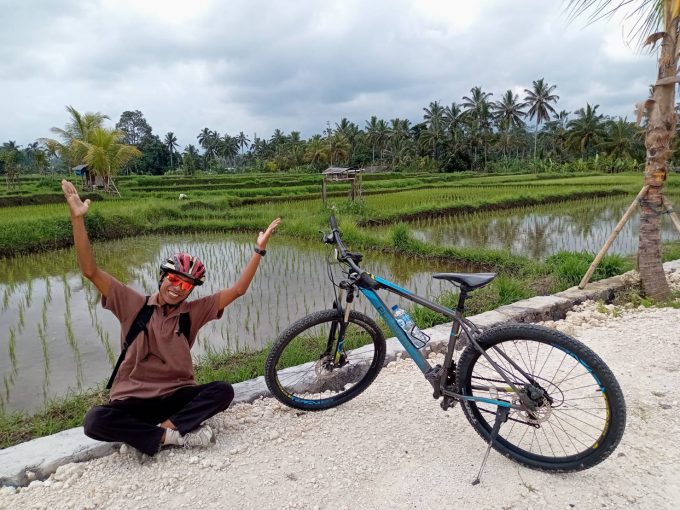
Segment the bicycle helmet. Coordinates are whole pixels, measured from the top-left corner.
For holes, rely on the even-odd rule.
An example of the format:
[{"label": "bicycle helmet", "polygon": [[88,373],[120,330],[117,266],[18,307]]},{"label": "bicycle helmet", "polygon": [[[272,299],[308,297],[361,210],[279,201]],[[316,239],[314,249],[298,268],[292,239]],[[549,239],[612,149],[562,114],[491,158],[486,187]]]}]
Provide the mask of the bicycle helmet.
[{"label": "bicycle helmet", "polygon": [[166,273],[172,273],[190,279],[194,285],[199,286],[203,284],[205,279],[205,267],[201,260],[188,254],[183,252],[179,252],[171,256],[160,265],[160,279],[161,283]]}]

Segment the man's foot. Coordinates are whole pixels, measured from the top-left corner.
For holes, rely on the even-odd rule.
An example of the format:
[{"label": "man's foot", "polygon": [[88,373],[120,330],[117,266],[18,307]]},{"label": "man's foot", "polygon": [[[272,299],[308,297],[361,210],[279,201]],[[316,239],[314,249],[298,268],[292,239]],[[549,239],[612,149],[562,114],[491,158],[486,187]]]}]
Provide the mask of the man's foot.
[{"label": "man's foot", "polygon": [[183,445],[185,448],[206,447],[216,442],[215,435],[209,425],[203,425],[193,431],[182,436],[183,441]]}]

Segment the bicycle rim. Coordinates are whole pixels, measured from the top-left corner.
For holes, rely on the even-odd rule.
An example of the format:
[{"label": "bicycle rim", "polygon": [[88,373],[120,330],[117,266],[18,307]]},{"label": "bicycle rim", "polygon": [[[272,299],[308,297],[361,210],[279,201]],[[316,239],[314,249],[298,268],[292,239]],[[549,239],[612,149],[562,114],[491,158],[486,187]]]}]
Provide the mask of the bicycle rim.
[{"label": "bicycle rim", "polygon": [[[322,409],[335,406],[356,396],[372,382],[381,368],[384,357],[384,338],[377,327],[361,319],[361,315],[356,312],[351,312],[339,352],[335,348],[339,343],[340,322],[337,318],[337,312],[328,310],[306,317],[284,332],[275,346],[267,363],[267,382],[272,392],[278,399],[291,406],[306,409]],[[329,345],[333,348],[328,352]]]},{"label": "bicycle rim", "polygon": [[[521,407],[521,394],[538,385],[549,396],[533,409],[512,409],[507,422],[500,427],[496,449],[530,466],[544,469],[569,470],[583,469],[601,461],[613,450],[622,435],[625,418],[625,407],[621,391],[613,376],[602,360],[580,343],[553,330],[548,333],[535,327],[518,327],[517,331],[525,331],[527,335],[503,335],[479,343],[497,366],[493,366],[486,358],[472,348],[461,359],[462,392],[467,395],[505,401]],[[464,406],[467,417],[484,438],[488,436],[495,420],[497,405],[492,403],[467,401]],[[501,377],[501,372],[510,380],[516,391]]]}]

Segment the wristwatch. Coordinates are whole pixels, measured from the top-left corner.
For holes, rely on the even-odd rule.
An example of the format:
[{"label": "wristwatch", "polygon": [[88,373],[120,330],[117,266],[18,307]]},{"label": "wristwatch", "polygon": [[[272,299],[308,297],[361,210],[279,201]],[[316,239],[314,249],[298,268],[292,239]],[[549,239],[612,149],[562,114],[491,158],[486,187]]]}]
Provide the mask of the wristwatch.
[{"label": "wristwatch", "polygon": [[266,250],[255,247],[253,251],[263,257],[266,255]]}]

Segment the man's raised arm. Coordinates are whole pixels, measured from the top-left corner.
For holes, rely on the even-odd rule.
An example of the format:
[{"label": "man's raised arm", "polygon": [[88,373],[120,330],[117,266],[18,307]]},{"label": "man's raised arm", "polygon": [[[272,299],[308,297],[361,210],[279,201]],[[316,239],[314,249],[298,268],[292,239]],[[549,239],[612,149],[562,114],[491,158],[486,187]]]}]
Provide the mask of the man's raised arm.
[{"label": "man's raised arm", "polygon": [[61,186],[70,208],[70,214],[73,231],[75,249],[78,261],[81,271],[85,277],[92,281],[102,295],[107,297],[112,278],[109,274],[101,270],[97,267],[96,263],[85,227],[84,218],[88,211],[90,203],[89,198],[82,202],[75,187],[71,182],[62,179]]},{"label": "man's raised arm", "polygon": [[224,308],[239,297],[245,294],[258,268],[261,259],[265,252],[266,247],[270,237],[281,221],[280,218],[276,218],[265,231],[260,231],[256,243],[257,249],[247,264],[237,282],[232,286],[220,292],[219,305],[220,310]]}]

